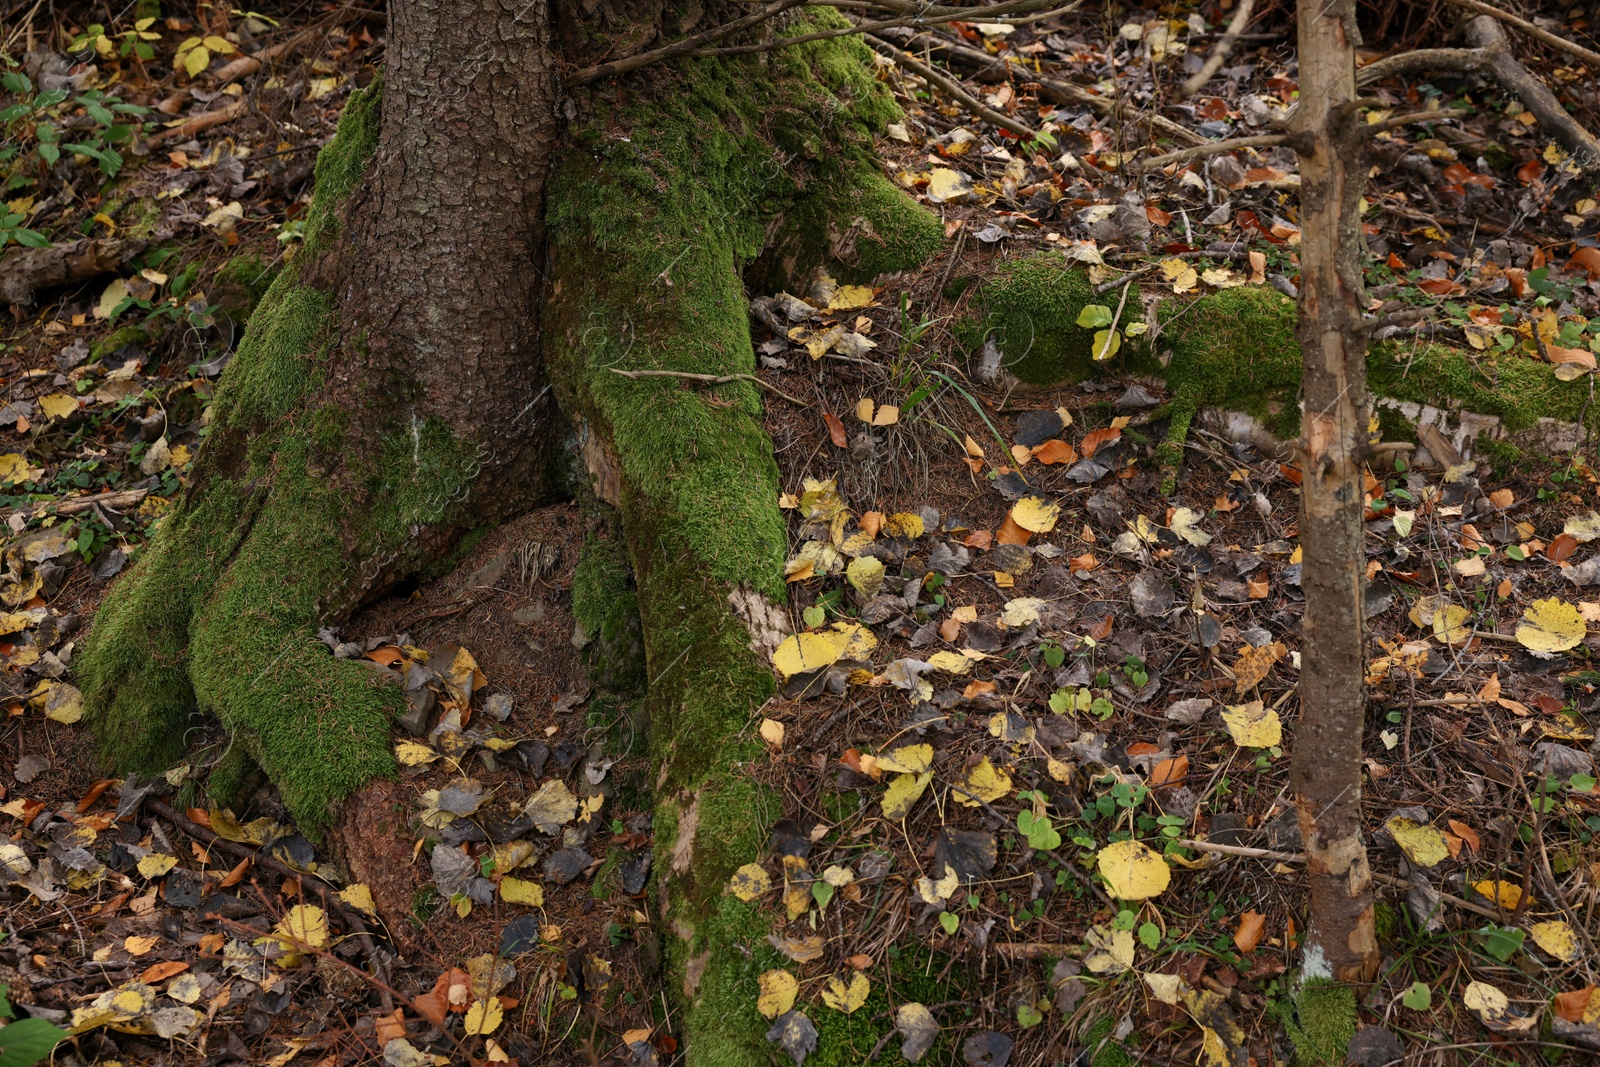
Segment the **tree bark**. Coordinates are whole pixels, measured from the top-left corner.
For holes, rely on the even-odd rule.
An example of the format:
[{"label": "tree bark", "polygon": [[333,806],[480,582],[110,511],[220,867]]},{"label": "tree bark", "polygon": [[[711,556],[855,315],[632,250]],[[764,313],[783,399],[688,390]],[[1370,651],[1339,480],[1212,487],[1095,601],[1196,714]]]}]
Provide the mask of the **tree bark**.
[{"label": "tree bark", "polygon": [[1355,50],[1360,41],[1355,19],[1355,0],[1301,0],[1298,10],[1300,100],[1292,139],[1301,160],[1301,291],[1297,335],[1303,352],[1301,534],[1305,602],[1299,721],[1293,745],[1292,783],[1305,847],[1312,917],[1304,948],[1304,974],[1344,982],[1370,981],[1379,965],[1368,864],[1361,833],[1361,748],[1364,720],[1364,485],[1361,462],[1369,441],[1358,205],[1362,186],[1360,121],[1356,107]]}]

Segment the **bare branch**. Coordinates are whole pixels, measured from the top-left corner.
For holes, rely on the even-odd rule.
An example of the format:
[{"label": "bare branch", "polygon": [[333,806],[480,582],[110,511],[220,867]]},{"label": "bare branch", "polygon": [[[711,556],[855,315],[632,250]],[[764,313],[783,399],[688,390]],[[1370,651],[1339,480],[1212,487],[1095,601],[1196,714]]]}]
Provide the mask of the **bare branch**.
[{"label": "bare branch", "polygon": [[621,59],[594,65],[578,70],[564,80],[564,84],[569,89],[656,63],[687,55],[702,47],[767,21],[788,10],[805,4],[809,0],[775,0],[759,11],[657,49]]},{"label": "bare branch", "polygon": [[1439,108],[1430,108],[1425,110],[1398,115],[1364,127],[1362,131],[1363,136],[1369,137],[1408,125],[1427,122],[1453,122],[1459,120],[1457,116],[1447,109]]},{"label": "bare branch", "polygon": [[1550,46],[1576,56],[1600,71],[1600,54],[1545,30],[1513,14],[1477,0],[1446,0],[1450,4],[1505,23]]},{"label": "bare branch", "polygon": [[805,407],[806,403],[752,374],[740,373],[725,375],[715,375],[700,373],[665,370],[627,370],[612,368],[612,373],[628,378],[637,380],[650,377],[671,378],[713,385],[729,384],[740,381],[749,381],[798,406]]},{"label": "bare branch", "polygon": [[1202,88],[1219,70],[1251,18],[1255,0],[1242,0],[1225,33],[1200,70],[1182,84],[1178,94],[1180,100],[1188,99]]},{"label": "bare branch", "polygon": [[1360,68],[1357,72],[1357,86],[1363,87],[1404,75],[1423,72],[1473,73],[1482,69],[1484,58],[1483,50],[1475,48],[1438,48],[1409,51],[1381,59]]},{"label": "bare branch", "polygon": [[1232,138],[1198,145],[1130,163],[1128,169],[1136,174],[1163,168],[1170,165],[1230,152],[1241,149],[1274,147],[1288,142],[1288,134],[1271,134],[1248,137]]},{"label": "bare branch", "polygon": [[[1051,0],[1008,0],[988,7],[959,9],[954,14],[943,8],[939,12],[900,16],[875,22],[857,23],[850,26],[758,43],[717,48],[703,48],[688,54],[697,58],[758,54],[819,40],[877,32],[888,29],[907,28],[930,28],[954,21],[993,20],[1016,24],[1015,20],[1004,19],[1006,12],[1032,9],[1048,4]],[[1046,17],[1074,10],[1080,5],[1081,0],[1075,0],[1069,6],[1045,12],[1033,17]],[[864,3],[850,6],[870,9],[880,5]],[[833,3],[818,5],[813,2],[807,6],[837,6]]]},{"label": "bare branch", "polygon": [[1037,139],[1038,133],[1025,125],[989,107],[970,94],[956,82],[906,53],[899,48],[875,36],[867,34],[864,39],[875,50],[889,57],[898,65],[919,75],[962,104],[971,112],[1028,140]]}]

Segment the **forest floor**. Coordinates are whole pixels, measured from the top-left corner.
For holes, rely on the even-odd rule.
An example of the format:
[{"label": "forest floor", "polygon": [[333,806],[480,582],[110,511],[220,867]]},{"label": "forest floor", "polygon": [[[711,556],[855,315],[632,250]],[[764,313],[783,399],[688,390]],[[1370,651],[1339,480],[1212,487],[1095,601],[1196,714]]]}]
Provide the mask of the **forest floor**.
[{"label": "forest floor", "polygon": [[[750,1024],[804,1063],[1286,1063],[1299,1033],[1288,994],[1306,914],[1289,782],[1302,602],[1294,466],[1202,428],[1191,435],[1176,493],[1159,493],[1160,383],[1117,376],[1042,391],[983,385],[955,335],[984,279],[1019,255],[1043,252],[1088,268],[1108,300],[1253,285],[1294,288],[1296,158],[1282,146],[1127,176],[1139,137],[1128,118],[1042,103],[1030,66],[1212,137],[1266,132],[1295,92],[1291,46],[1266,18],[1189,104],[1173,94],[1226,18],[1206,4],[1186,19],[1135,11],[1113,26],[1070,13],[1027,25],[949,27],[948,41],[1015,61],[1008,79],[963,82],[986,105],[1048,136],[1026,145],[884,59],[881,69],[908,113],[880,144],[887,171],[946,221],[948,250],[918,273],[862,289],[818,278],[755,301],[754,341],[766,393],[791,530],[791,637],[774,659],[784,687],[752,720],[772,758],[752,770],[784,797],[768,853],[752,855],[728,891],[765,896],[788,968],[768,973]],[[116,240],[114,271],[20,296],[0,330],[0,503],[6,522],[0,742],[0,1009],[76,1030],[56,1063],[681,1063],[646,886],[652,857],[646,723],[592,695],[574,635],[570,583],[586,530],[575,505],[551,505],[494,532],[449,578],[374,605],[327,639],[331,652],[405,675],[418,715],[394,739],[406,773],[383,794],[400,818],[388,885],[346,886],[263,786],[245,811],[212,808],[201,787],[228,738],[197,718],[192,761],[151,782],[102,779],[73,684],[72,651],[100,598],[183,488],[213,387],[266,280],[295,246],[313,161],[348,93],[382,61],[382,15],[330,3],[289,10],[277,24],[208,7],[151,22],[44,22],[38,8],[5,30],[8,142],[0,282],[28,244]],[[1367,618],[1373,639],[1364,800],[1385,966],[1362,998],[1353,1063],[1586,1063],[1600,1050],[1600,847],[1593,741],[1600,710],[1600,488],[1590,448],[1507,463],[1461,439],[1434,457],[1399,451],[1369,471]],[[1397,110],[1437,97],[1453,121],[1383,135],[1367,192],[1368,285],[1395,308],[1407,339],[1443,338],[1495,361],[1538,360],[1565,377],[1592,375],[1600,345],[1600,216],[1594,179],[1494,87],[1446,80],[1374,87]],[[1520,42],[1590,129],[1600,128],[1600,73]],[[372,896],[411,901],[406,922],[384,926]],[[1553,28],[1595,42],[1577,17]],[[282,45],[258,70],[237,60]]]}]

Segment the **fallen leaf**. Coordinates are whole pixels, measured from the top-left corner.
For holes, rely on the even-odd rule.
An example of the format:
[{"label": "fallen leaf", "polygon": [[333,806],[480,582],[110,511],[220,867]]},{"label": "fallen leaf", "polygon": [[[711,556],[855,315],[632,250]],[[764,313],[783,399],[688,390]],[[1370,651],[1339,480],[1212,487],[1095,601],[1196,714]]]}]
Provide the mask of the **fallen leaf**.
[{"label": "fallen leaf", "polygon": [[791,1010],[794,1005],[799,986],[797,979],[789,971],[778,969],[764,971],[757,979],[760,991],[757,1002],[757,1010],[768,1019],[772,1019]]},{"label": "fallen leaf", "polygon": [[771,878],[759,864],[749,863],[737,869],[729,879],[729,891],[741,901],[749,902],[768,892],[772,886]]},{"label": "fallen leaf", "polygon": [[848,437],[842,421],[835,415],[828,412],[823,412],[822,417],[828,430],[830,440],[836,447],[843,448],[848,447]]},{"label": "fallen leaf", "polygon": [[1522,890],[1520,886],[1503,880],[1484,880],[1473,884],[1472,888],[1486,898],[1497,903],[1500,907],[1509,911],[1517,910],[1522,898]]},{"label": "fallen leaf", "polygon": [[1524,612],[1525,625],[1518,625],[1515,636],[1519,644],[1536,652],[1549,653],[1561,652],[1575,647],[1583,641],[1587,631],[1585,622],[1575,606],[1555,598],[1534,600]]},{"label": "fallen leaf", "polygon": [[1059,506],[1034,495],[1019,499],[1010,511],[1010,519],[1018,526],[1032,533],[1048,533],[1054,530],[1060,511]]},{"label": "fallen leaf", "polygon": [[1449,849],[1440,831],[1430,825],[1419,823],[1408,818],[1396,816],[1385,821],[1385,827],[1410,861],[1421,867],[1431,868],[1449,857]]},{"label": "fallen leaf", "polygon": [[1132,840],[1111,843],[1101,849],[1097,856],[1097,869],[1107,883],[1113,895],[1122,900],[1139,900],[1157,896],[1167,888],[1170,882],[1171,872],[1159,854],[1140,842]]},{"label": "fallen leaf", "polygon": [[830,977],[824,985],[821,996],[825,1005],[846,1014],[851,1014],[863,1006],[870,992],[871,985],[867,977],[858,971],[850,975],[847,981],[836,975]]},{"label": "fallen leaf", "polygon": [[1233,939],[1240,952],[1249,953],[1255,951],[1264,931],[1265,915],[1250,909],[1242,914],[1238,925],[1233,935]]},{"label": "fallen leaf", "polygon": [[1564,921],[1549,921],[1534,924],[1528,928],[1530,935],[1538,946],[1550,955],[1563,962],[1570,962],[1578,957],[1578,948],[1576,935],[1572,927]]},{"label": "fallen leaf", "polygon": [[931,773],[921,774],[901,774],[892,781],[885,793],[882,803],[883,817],[893,822],[903,821],[916,801],[922,796],[933,777]]},{"label": "fallen leaf", "polygon": [[1276,711],[1266,708],[1261,700],[1257,700],[1234,706],[1227,706],[1221,716],[1236,746],[1252,748],[1270,748],[1282,743],[1282,728],[1281,721]]},{"label": "fallen leaf", "polygon": [[829,636],[819,633],[802,633],[790,635],[782,641],[772,655],[772,661],[779,674],[786,678],[802,672],[829,666],[840,658],[841,647]]},{"label": "fallen leaf", "polygon": [[961,784],[961,791],[954,793],[957,802],[969,807],[979,807],[979,801],[991,803],[1008,794],[1012,787],[1011,777],[1004,771],[996,769],[987,756],[969,770]]},{"label": "fallen leaf", "polygon": [[463,1022],[463,1033],[469,1036],[486,1035],[496,1031],[503,1020],[503,1012],[500,999],[496,997],[491,997],[486,1000],[475,1000],[465,1014]]},{"label": "fallen leaf", "polygon": [[1288,652],[1283,642],[1273,641],[1260,647],[1247,645],[1240,650],[1233,667],[1235,678],[1236,691],[1242,694],[1253,688],[1266,678],[1274,666]]}]

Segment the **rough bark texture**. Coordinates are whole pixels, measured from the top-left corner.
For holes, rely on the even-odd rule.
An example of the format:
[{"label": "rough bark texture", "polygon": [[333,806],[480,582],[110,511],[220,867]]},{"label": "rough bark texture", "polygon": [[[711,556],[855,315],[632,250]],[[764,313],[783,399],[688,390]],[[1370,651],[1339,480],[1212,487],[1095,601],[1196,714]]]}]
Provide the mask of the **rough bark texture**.
[{"label": "rough bark texture", "polygon": [[235,740],[212,779],[213,793],[223,797],[256,766],[268,772],[301,825],[314,832],[330,823],[337,804],[364,783],[394,771],[386,737],[400,692],[356,663],[331,660],[314,633],[393,581],[438,567],[464,533],[530,506],[544,489],[544,474],[558,448],[554,408],[539,367],[536,259],[542,238],[541,194],[556,133],[554,68],[546,4],[485,0],[469,5],[415,0],[392,7],[387,82],[353,94],[334,140],[319,157],[304,246],[266,294],[218,391],[205,444],[186,495],[100,611],[82,667],[87,710],[107,757],[122,769],[158,770],[179,757],[192,713],[213,712]]},{"label": "rough bark texture", "polygon": [[1355,0],[1303,0],[1299,7],[1300,100],[1293,137],[1301,158],[1302,200],[1301,290],[1298,335],[1303,355],[1301,531],[1305,601],[1300,721],[1294,739],[1292,781],[1305,848],[1312,920],[1303,951],[1305,976],[1349,982],[1370,980],[1378,965],[1368,863],[1361,835],[1361,748],[1364,720],[1364,485],[1361,459],[1369,441],[1365,333],[1361,316],[1359,201],[1361,186],[1359,115],[1355,107]]}]

